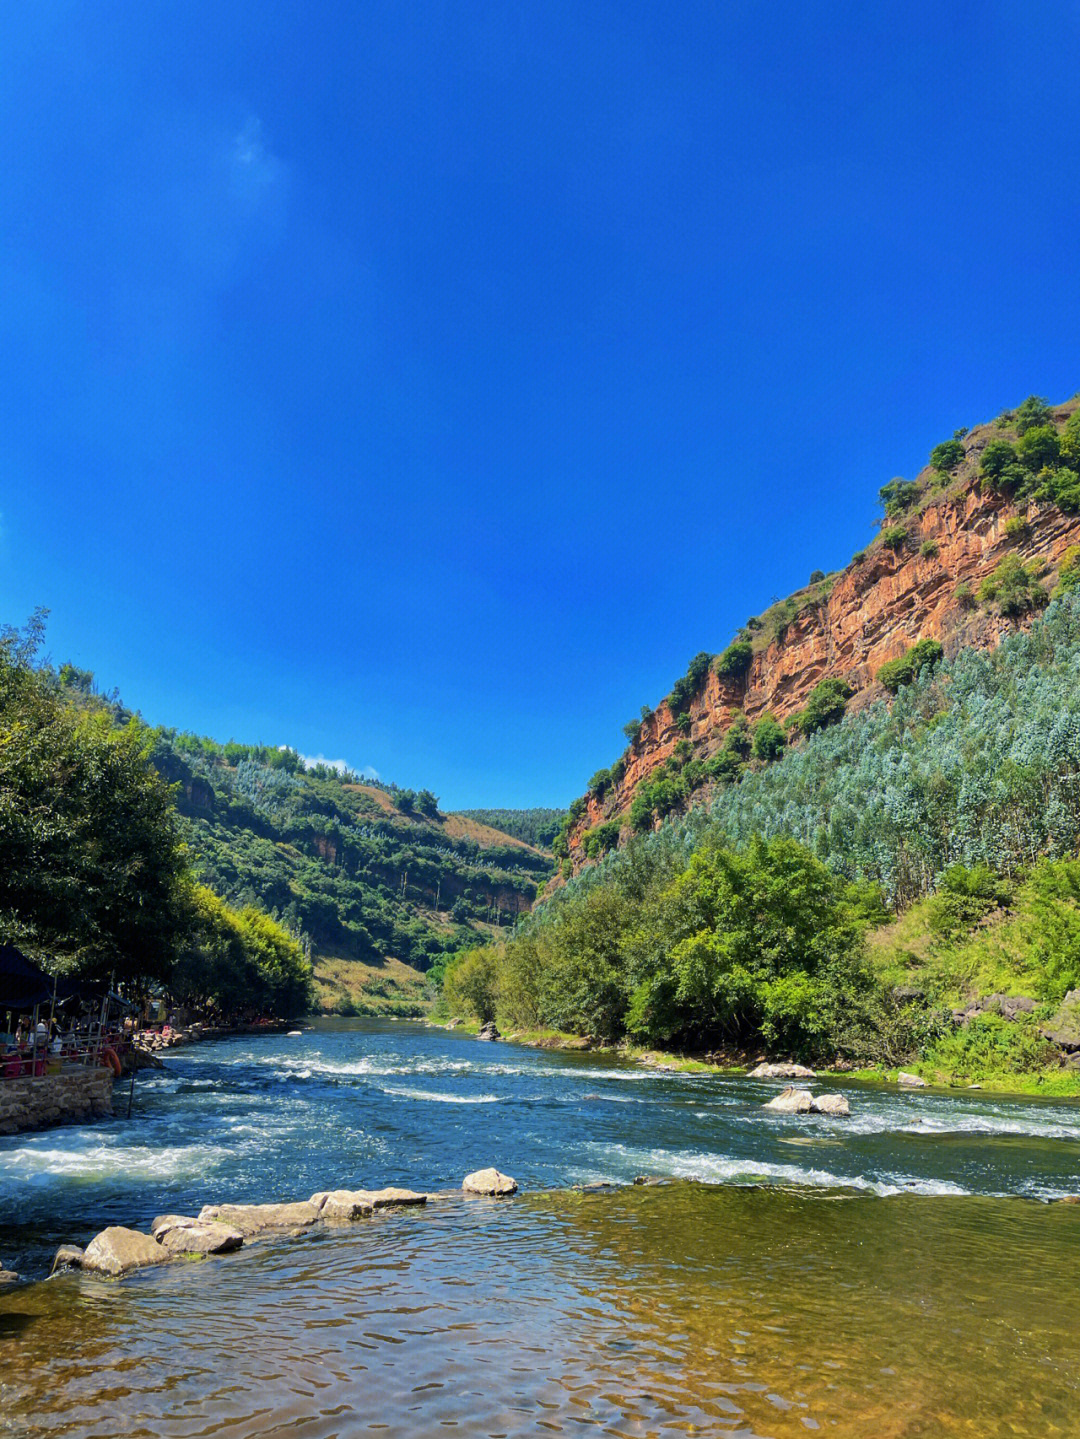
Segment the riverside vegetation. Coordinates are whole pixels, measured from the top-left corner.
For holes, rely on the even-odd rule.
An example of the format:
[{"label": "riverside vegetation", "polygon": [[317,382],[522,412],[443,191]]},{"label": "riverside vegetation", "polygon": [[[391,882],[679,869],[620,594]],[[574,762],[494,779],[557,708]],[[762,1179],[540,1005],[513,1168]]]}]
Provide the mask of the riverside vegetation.
[{"label": "riverside vegetation", "polygon": [[[322,765],[308,769],[296,751],[215,741],[146,725],[116,697],[97,694],[90,672],[40,661],[45,616],[38,614],[23,631],[0,632],[0,929],[51,971],[117,980],[140,992],[164,984],[177,1000],[227,1013],[249,1009],[289,1017],[313,1008],[417,1014],[425,1007],[426,970],[436,958],[492,932],[529,904],[552,869],[549,853],[474,819],[440,813],[435,795],[373,784]],[[552,815],[520,815],[519,824],[542,829]]]},{"label": "riverside vegetation", "polygon": [[[1009,634],[996,650],[964,648],[949,662],[937,640],[922,639],[877,672],[886,698],[846,716],[850,687],[826,676],[786,727],[767,714],[753,726],[734,712],[721,750],[703,762],[684,736],[658,776],[640,784],[628,810],[582,834],[580,852],[589,863],[574,874],[566,840],[585,812],[584,800],[572,805],[555,846],[566,879],[507,940],[465,953],[450,964],[444,982],[445,1007],[515,1029],[558,1029],[603,1040],[698,1050],[760,1047],[817,1061],[890,1068],[913,1063],[930,1077],[1079,1093],[1080,876],[1080,549],[1071,549],[1060,563],[1052,596],[1035,566],[1007,556],[974,597],[1013,624],[1040,613],[1032,627]],[[1070,467],[1080,449],[1080,412],[1073,411],[1060,433],[1045,421],[1047,406],[1033,399],[1002,420],[1019,433],[1009,471],[999,471],[992,443],[982,451],[983,484],[1076,509]],[[736,675],[750,663],[752,641],[740,637],[717,659],[700,655],[667,702],[678,719],[712,667]],[[897,481],[882,491],[887,520],[919,503],[919,485]],[[590,795],[601,796],[627,772],[627,757],[591,781]],[[958,455],[939,446],[931,462],[947,471]],[[1034,469],[1032,436],[1045,441]]]}]

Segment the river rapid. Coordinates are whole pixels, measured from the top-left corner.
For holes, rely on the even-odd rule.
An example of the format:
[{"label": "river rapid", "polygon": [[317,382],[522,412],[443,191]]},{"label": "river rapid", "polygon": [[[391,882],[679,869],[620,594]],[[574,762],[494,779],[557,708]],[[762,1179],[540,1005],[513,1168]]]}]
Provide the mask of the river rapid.
[{"label": "river rapid", "polygon": [[[1080,1335],[1075,1300],[1080,1261],[1080,1206],[1042,1202],[1080,1192],[1080,1105],[822,1082],[849,1094],[851,1119],[774,1115],[761,1108],[779,1084],[651,1071],[605,1056],[530,1050],[421,1026],[355,1021],[324,1022],[302,1035],[223,1041],[168,1053],[165,1072],[138,1076],[132,1118],[0,1140],[0,1259],[26,1275],[44,1275],[56,1244],[86,1241],[107,1223],[146,1227],[157,1213],[194,1213],[205,1203],[301,1199],[322,1188],[397,1185],[448,1193],[422,1209],[255,1243],[237,1255],[145,1271],[116,1284],[72,1274],[0,1294],[0,1434],[335,1437],[340,1435],[727,1434],[775,1439],[821,1431],[854,1439],[1080,1435]],[[515,1176],[523,1191],[510,1202],[463,1198],[462,1175],[490,1163]],[[638,1175],[672,1182],[633,1186]]]}]

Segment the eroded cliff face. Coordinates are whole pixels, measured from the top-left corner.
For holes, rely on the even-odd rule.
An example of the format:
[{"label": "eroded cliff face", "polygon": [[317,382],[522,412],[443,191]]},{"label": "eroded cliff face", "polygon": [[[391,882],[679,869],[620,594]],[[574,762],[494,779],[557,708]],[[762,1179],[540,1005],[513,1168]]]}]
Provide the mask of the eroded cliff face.
[{"label": "eroded cliff face", "polygon": [[[875,677],[880,667],[925,637],[940,641],[949,659],[965,646],[994,647],[1009,632],[1035,617],[1012,620],[972,601],[984,579],[1012,552],[1045,568],[1042,585],[1052,588],[1065,550],[1080,543],[1080,516],[1067,515],[1051,503],[1029,501],[1021,507],[983,490],[978,479],[978,460],[987,443],[999,434],[988,424],[972,431],[965,439],[965,459],[954,480],[900,522],[907,530],[907,540],[895,551],[878,541],[835,578],[827,593],[806,591],[794,597],[795,613],[779,639],[758,642],[745,681],[725,681],[712,669],[688,708],[690,730],[679,730],[669,704],[662,701],[624,754],[625,772],[600,799],[588,796],[585,811],[567,837],[574,869],[584,863],[583,837],[594,825],[626,817],[637,786],[654,778],[684,737],[692,742],[694,759],[707,759],[721,748],[734,711],[741,711],[751,723],[769,713],[782,723],[803,707],[815,686],[826,677],[842,677],[854,691],[849,712],[886,695]],[[1006,532],[1007,520],[1021,514],[1027,528],[1021,534]],[[694,792],[689,804],[705,803],[712,790],[708,785]],[[1054,412],[1059,424],[1077,407],[1074,401]],[[926,469],[919,478],[928,487],[934,476]],[[971,599],[956,596],[966,584]],[[928,540],[937,553],[921,553]]]}]

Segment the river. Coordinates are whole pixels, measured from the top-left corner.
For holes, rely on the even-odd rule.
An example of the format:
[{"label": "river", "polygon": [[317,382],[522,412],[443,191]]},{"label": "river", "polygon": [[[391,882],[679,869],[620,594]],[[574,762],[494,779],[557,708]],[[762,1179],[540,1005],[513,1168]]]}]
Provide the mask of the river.
[{"label": "river", "polygon": [[[206,1202],[302,1199],[319,1189],[394,1184],[449,1193],[421,1209],[257,1243],[241,1254],[144,1272],[115,1284],[75,1274],[0,1294],[0,1433],[92,1436],[428,1436],[728,1434],[773,1439],[818,1432],[858,1439],[1007,1435],[1026,1439],[1080,1434],[1080,1330],[1074,1309],[1080,1252],[1080,1207],[1040,1202],[1080,1191],[1080,1105],[845,1084],[851,1119],[773,1115],[760,1106],[779,1086],[742,1079],[652,1072],[606,1056],[531,1050],[415,1025],[351,1021],[326,1021],[301,1035],[215,1042],[167,1054],[166,1072],[138,1077],[133,1118],[0,1140],[0,1259],[28,1275],[42,1275],[58,1242],[84,1242],[110,1222],[143,1227],[159,1212],[195,1213]],[[463,1198],[461,1176],[491,1163],[516,1177],[523,1191],[510,1202]],[[637,1175],[675,1182],[634,1186]]]}]

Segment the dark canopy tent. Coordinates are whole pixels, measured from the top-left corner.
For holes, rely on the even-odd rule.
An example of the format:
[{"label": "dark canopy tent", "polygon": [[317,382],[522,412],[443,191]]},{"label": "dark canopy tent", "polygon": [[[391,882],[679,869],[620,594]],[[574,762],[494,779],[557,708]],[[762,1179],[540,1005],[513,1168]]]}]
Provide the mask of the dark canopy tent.
[{"label": "dark canopy tent", "polygon": [[53,994],[53,980],[28,959],[13,944],[7,943],[0,946],[0,1010],[5,1009],[28,1011],[50,1000]]}]

